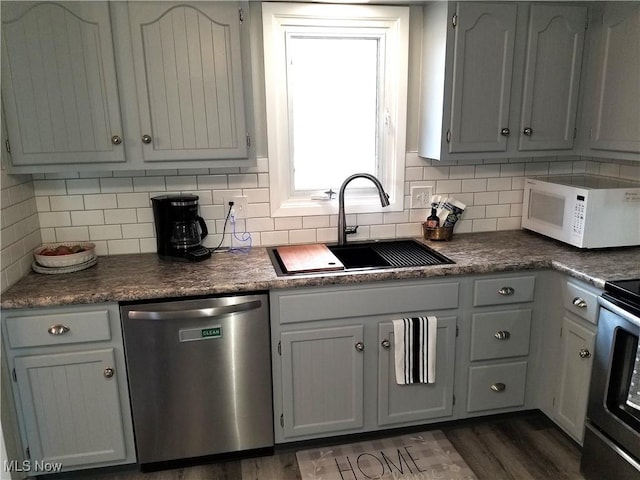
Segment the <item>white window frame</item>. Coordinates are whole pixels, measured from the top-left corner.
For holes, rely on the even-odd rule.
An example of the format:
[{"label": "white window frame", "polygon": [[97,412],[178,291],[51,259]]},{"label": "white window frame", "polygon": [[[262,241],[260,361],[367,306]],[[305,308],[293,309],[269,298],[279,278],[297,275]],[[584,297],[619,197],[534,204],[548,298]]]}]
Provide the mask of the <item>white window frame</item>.
[{"label": "white window frame", "polygon": [[337,198],[330,201],[313,199],[308,195],[300,197],[293,194],[288,115],[286,52],[286,36],[305,27],[351,27],[355,30],[379,32],[385,53],[384,78],[384,124],[379,133],[385,136],[379,144],[382,148],[378,176],[390,198],[390,206],[382,209],[376,189],[349,188],[348,213],[402,211],[404,207],[404,179],[406,148],[407,91],[408,73],[409,7],[357,5],[274,3],[265,2],[262,6],[268,151],[271,213],[272,217],[337,214]]}]

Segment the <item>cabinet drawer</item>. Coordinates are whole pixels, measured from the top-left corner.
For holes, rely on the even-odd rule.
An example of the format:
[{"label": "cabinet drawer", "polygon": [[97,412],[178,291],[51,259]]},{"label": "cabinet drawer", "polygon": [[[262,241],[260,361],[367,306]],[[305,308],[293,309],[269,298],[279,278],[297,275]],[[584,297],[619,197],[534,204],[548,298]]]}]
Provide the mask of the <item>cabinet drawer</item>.
[{"label": "cabinet drawer", "polygon": [[569,281],[564,284],[563,295],[564,305],[565,309],[574,313],[584,319],[594,324],[597,324],[598,304],[597,300],[598,294]]},{"label": "cabinet drawer", "polygon": [[507,304],[522,302],[529,302],[533,300],[535,280],[535,276],[526,276],[524,277],[518,277],[498,278],[478,280],[474,281],[474,306],[494,305]]},{"label": "cabinet drawer", "polygon": [[471,322],[471,337],[470,360],[472,361],[528,355],[530,334],[531,309],[518,310],[473,314]]},{"label": "cabinet drawer", "polygon": [[9,345],[12,348],[48,346],[96,341],[107,341],[111,339],[111,334],[109,320],[109,311],[105,309],[96,310],[78,311],[66,313],[24,316],[7,316],[5,319]]},{"label": "cabinet drawer", "polygon": [[470,367],[469,372],[469,386],[467,407],[469,412],[519,406],[524,404],[527,366],[526,360],[518,362]]},{"label": "cabinet drawer", "polygon": [[277,313],[281,324],[297,322],[375,315],[406,312],[428,312],[437,310],[457,308],[459,284],[455,281],[446,283],[418,284],[411,284],[399,286],[390,286],[328,289],[314,290],[304,293],[280,293],[277,297]]}]

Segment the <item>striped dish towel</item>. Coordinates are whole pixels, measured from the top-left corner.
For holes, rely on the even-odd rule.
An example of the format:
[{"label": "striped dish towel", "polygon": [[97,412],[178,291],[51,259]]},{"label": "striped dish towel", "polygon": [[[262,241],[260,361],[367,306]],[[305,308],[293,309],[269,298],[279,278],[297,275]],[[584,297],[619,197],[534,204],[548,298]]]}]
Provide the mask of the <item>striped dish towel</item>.
[{"label": "striped dish towel", "polygon": [[425,317],[408,318],[393,320],[396,384],[429,383],[435,383],[436,358],[437,319],[434,315]]}]

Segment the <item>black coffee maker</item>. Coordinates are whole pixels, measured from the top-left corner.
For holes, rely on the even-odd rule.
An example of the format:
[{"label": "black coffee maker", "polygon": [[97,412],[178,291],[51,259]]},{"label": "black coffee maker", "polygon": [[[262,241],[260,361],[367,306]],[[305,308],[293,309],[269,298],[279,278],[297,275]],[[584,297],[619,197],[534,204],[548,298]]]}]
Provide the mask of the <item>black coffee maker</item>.
[{"label": "black coffee maker", "polygon": [[157,244],[157,252],[159,256],[192,261],[199,261],[211,257],[211,251],[202,245],[201,241],[207,236],[208,230],[203,218],[198,215],[198,196],[186,194],[166,195],[151,198],[154,213]]}]

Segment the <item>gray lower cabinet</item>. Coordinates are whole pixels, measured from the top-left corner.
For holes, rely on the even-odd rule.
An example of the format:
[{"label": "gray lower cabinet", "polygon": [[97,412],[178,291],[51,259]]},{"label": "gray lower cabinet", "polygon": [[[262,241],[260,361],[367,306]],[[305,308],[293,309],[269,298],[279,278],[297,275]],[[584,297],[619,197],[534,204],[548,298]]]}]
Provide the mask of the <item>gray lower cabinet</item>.
[{"label": "gray lower cabinet", "polygon": [[468,361],[466,407],[466,414],[474,415],[478,414],[497,413],[526,407],[527,393],[527,378],[531,340],[532,308],[530,302],[534,301],[535,275],[504,276],[474,279],[473,283],[472,308],[463,333],[468,343],[468,357],[463,361]]},{"label": "gray lower cabinet", "polygon": [[557,375],[552,403],[552,413],[554,421],[578,442],[582,444],[592,366],[592,355],[595,343],[597,318],[599,306],[596,300],[601,291],[575,280],[564,280],[563,285],[563,308],[559,347],[559,357],[557,361]]},{"label": "gray lower cabinet", "polygon": [[437,418],[446,417],[452,415],[453,403],[453,390],[455,354],[456,326],[456,317],[446,317],[438,316],[438,322],[436,348],[436,382],[429,384],[397,385],[394,372],[395,364],[393,322],[383,322],[378,325],[379,338],[378,347],[378,425],[390,425],[406,422],[422,421]]},{"label": "gray lower cabinet", "polygon": [[[3,339],[9,368],[13,378],[11,388],[17,411],[25,458],[30,459],[33,465],[60,464],[63,471],[132,463],[136,462],[125,365],[117,304],[109,305],[66,307],[43,309],[10,310],[2,312]],[[47,471],[32,471],[31,474],[41,474]]]},{"label": "gray lower cabinet", "polygon": [[[459,282],[448,280],[444,281],[384,282],[354,286],[326,287],[271,291],[271,297],[275,430],[277,443],[376,430],[393,426],[408,426],[452,417]],[[432,384],[397,385],[395,378],[393,324],[391,320],[435,314],[438,321],[436,348],[436,381]]]},{"label": "gray lower cabinet", "polygon": [[364,354],[358,345],[363,345],[364,333],[364,325],[351,325],[335,328],[322,328],[281,333],[283,396],[287,401],[283,403],[284,433],[287,437],[359,428],[363,427],[363,390]]}]

